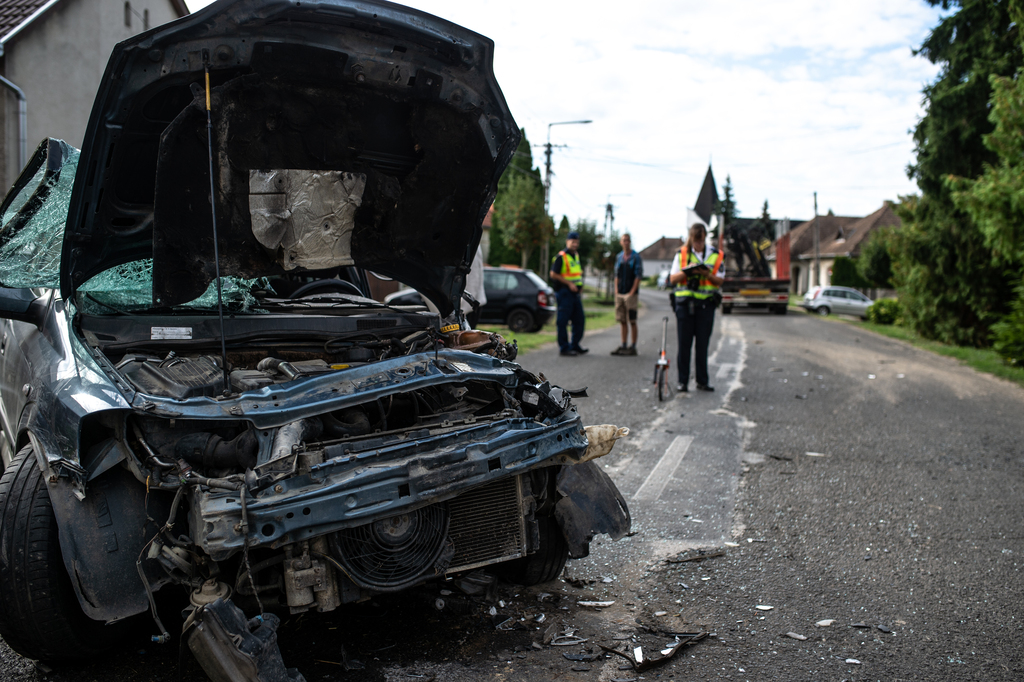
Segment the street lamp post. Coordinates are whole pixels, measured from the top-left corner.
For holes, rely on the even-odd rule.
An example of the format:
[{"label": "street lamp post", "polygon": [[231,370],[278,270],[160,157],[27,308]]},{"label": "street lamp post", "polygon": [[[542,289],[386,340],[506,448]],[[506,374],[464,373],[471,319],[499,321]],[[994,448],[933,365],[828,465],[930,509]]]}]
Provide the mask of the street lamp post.
[{"label": "street lamp post", "polygon": [[[555,122],[548,124],[547,135],[547,140],[544,146],[545,150],[544,207],[546,216],[549,212],[550,200],[551,178],[551,168],[552,150],[554,146],[565,146],[563,145],[552,145],[551,140],[551,127],[558,125],[583,124],[592,123],[592,120],[575,120],[571,121]],[[543,241],[541,245],[540,256],[540,265],[542,269],[542,275],[545,280],[548,280],[549,239]]]}]

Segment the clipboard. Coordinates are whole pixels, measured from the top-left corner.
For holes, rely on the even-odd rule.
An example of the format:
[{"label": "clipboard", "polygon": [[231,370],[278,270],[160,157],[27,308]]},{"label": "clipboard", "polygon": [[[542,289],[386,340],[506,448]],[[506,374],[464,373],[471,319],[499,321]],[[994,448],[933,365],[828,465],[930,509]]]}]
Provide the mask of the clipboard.
[{"label": "clipboard", "polygon": [[697,263],[684,268],[682,271],[687,277],[694,276],[706,273],[711,274],[711,268],[707,264],[701,263]]}]

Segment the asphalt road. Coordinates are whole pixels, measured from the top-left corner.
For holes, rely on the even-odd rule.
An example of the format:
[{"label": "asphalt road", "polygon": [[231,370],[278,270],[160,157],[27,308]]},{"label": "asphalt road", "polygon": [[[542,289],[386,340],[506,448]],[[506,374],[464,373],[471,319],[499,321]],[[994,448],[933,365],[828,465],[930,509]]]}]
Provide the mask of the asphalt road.
[{"label": "asphalt road", "polygon": [[[631,651],[639,645],[649,659],[675,638],[665,633],[706,631],[715,635],[680,649],[665,665],[643,672],[644,679],[829,680],[1018,680],[1024,678],[1021,616],[1024,499],[1024,390],[896,341],[881,338],[834,319],[752,312],[717,317],[711,345],[713,393],[681,394],[659,404],[651,382],[663,317],[671,314],[664,292],[644,291],[639,356],[609,357],[619,340],[617,327],[585,336],[590,353],[578,358],[559,358],[556,348],[543,348],[521,357],[523,365],[566,387],[588,386],[591,397],[578,401],[586,424],[611,423],[632,430],[602,462],[631,504],[635,534],[616,543],[597,541],[589,558],[569,563],[564,580],[529,589],[499,584],[487,602],[450,595],[442,612],[432,608],[441,585],[286,624],[280,635],[285,658],[312,680],[630,680],[638,677],[620,656],[606,657],[597,644]],[[0,650],[1,680],[176,680],[177,651],[150,648],[139,640],[104,662],[45,675],[4,648]],[[588,641],[570,647],[543,644],[548,635],[570,632]],[[612,601],[606,608],[580,607],[578,601]],[[343,672],[346,656],[363,667]],[[722,555],[691,561],[699,550]],[[673,370],[676,340],[669,333]]]}]

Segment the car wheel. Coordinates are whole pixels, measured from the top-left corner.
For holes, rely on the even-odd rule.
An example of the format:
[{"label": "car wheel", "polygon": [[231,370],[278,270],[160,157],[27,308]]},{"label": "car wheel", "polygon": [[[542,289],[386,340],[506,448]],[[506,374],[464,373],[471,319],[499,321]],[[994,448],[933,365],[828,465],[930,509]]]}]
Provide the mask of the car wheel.
[{"label": "car wheel", "polygon": [[124,628],[89,619],[82,611],[62,558],[56,521],[46,485],[31,446],[25,446],[12,461],[0,479],[0,635],[11,648],[27,658],[50,661],[68,661],[92,657],[117,643],[124,636]]},{"label": "car wheel", "polygon": [[536,552],[525,557],[508,562],[502,566],[502,577],[513,583],[529,586],[551,581],[559,577],[568,558],[568,547],[557,521],[553,516],[542,516],[537,519],[539,530],[539,547]]},{"label": "car wheel", "polygon": [[815,311],[818,315],[823,316],[828,316],[831,312],[829,307],[827,305],[823,305],[818,307]]},{"label": "car wheel", "polygon": [[732,312],[732,306],[730,305],[723,305],[722,308],[722,313],[725,314],[731,314]]},{"label": "car wheel", "polygon": [[513,332],[521,333],[529,331],[535,326],[533,313],[523,308],[517,308],[510,312],[507,317],[506,324]]}]

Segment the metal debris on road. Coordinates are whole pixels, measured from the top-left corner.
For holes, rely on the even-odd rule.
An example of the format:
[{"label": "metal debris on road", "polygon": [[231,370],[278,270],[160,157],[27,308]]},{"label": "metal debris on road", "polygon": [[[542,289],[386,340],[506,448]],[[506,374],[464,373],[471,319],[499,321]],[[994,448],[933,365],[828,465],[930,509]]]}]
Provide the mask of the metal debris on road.
[{"label": "metal debris on road", "polygon": [[773,610],[774,607],[769,605],[756,605],[756,609],[763,611],[768,611]]},{"label": "metal debris on road", "polygon": [[876,377],[876,375],[872,374],[868,374],[868,379],[875,379]]},{"label": "metal debris on road", "polygon": [[824,619],[817,622],[814,624],[818,627],[828,627],[832,625],[835,621],[834,619]]},{"label": "metal debris on road", "polygon": [[856,628],[860,628],[865,629],[870,627],[869,625],[863,622],[857,622],[859,623],[855,623],[851,624],[851,627]]},{"label": "metal debris on road", "polygon": [[642,672],[661,665],[675,656],[683,646],[700,641],[708,637],[707,631],[697,633],[680,633],[679,641],[661,652],[661,655],[655,658],[646,658],[643,653],[642,647],[638,646],[633,649],[633,656],[612,647],[598,644],[601,649],[608,653],[614,654],[627,660],[636,672]]},{"label": "metal debris on road", "polygon": [[544,613],[542,613],[538,615],[533,619],[539,624],[542,623],[546,620],[546,616]]},{"label": "metal debris on road", "polygon": [[804,453],[806,456],[815,457],[826,457],[825,453],[821,453],[808,451]]},{"label": "metal debris on road", "polygon": [[667,611],[658,611],[654,613],[654,617],[659,617],[667,615]]},{"label": "metal debris on road", "polygon": [[[697,561],[726,555],[724,549],[719,548],[711,549],[702,549],[690,550],[679,554],[674,557],[670,557],[663,560],[667,563],[673,564],[693,561]],[[690,520],[696,521],[694,518]]]},{"label": "metal debris on road", "polygon": [[786,635],[788,637],[796,640],[803,641],[807,640],[807,637],[797,633],[793,632],[787,632]]},{"label": "metal debris on road", "polygon": [[574,635],[561,635],[553,638],[550,642],[550,646],[572,646],[584,643],[589,640],[586,638],[581,638]]},{"label": "metal debris on road", "polygon": [[861,663],[859,660],[852,658],[848,658],[844,661],[848,664],[861,665]]},{"label": "metal debris on road", "polygon": [[890,633],[893,631],[887,627],[883,625],[880,624],[875,627],[879,630],[884,633]]},{"label": "metal debris on road", "polygon": [[563,657],[570,661],[581,662],[593,662],[604,654],[602,653],[573,654],[567,652],[563,653]]},{"label": "metal debris on road", "polygon": [[578,606],[598,608],[605,608],[613,605],[616,601],[578,601],[577,604]]}]

